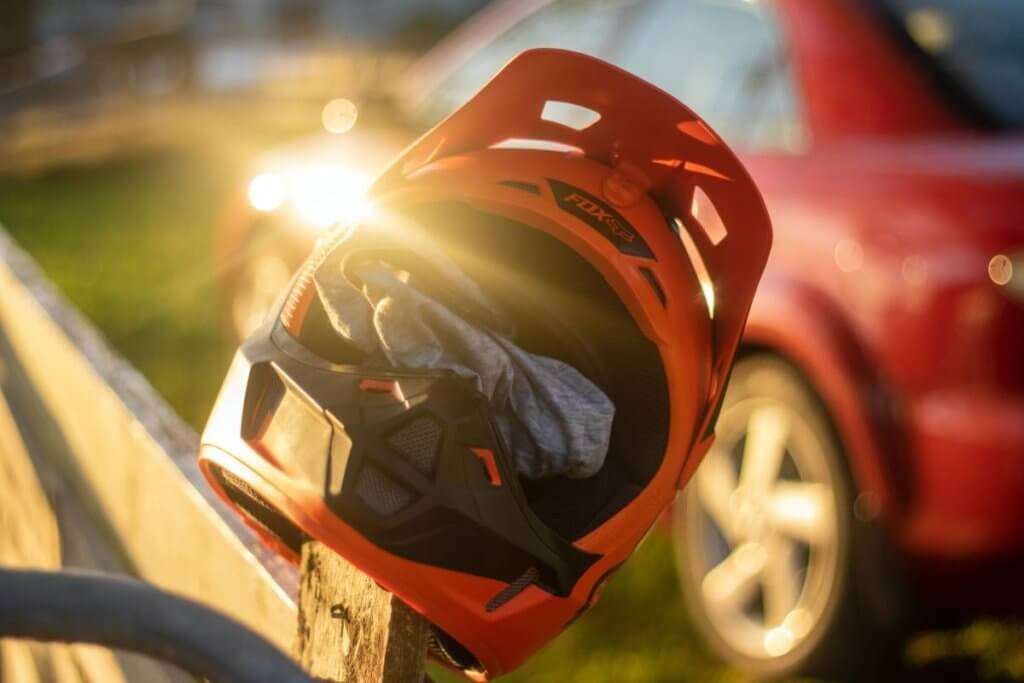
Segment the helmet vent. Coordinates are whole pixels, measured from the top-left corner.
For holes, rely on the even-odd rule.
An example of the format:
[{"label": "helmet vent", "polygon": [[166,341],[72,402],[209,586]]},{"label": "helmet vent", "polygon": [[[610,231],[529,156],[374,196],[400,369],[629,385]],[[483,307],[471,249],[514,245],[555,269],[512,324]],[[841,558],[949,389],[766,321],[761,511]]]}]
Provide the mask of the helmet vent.
[{"label": "helmet vent", "polygon": [[432,624],[428,637],[428,650],[439,658],[439,660],[457,669],[465,671],[483,671],[479,662],[471,652],[434,624]]},{"label": "helmet vent", "polygon": [[411,494],[381,471],[375,467],[367,465],[360,471],[355,492],[362,502],[371,510],[381,516],[390,516],[405,508],[412,500]]},{"label": "helmet vent", "polygon": [[541,193],[539,186],[533,183],[513,180],[503,180],[498,183],[502,185],[527,192],[531,194],[539,196]]},{"label": "helmet vent", "polygon": [[536,582],[538,578],[538,572],[534,567],[530,567],[520,576],[492,598],[485,606],[485,610],[489,613],[498,609],[519,595],[528,587]]},{"label": "helmet vent", "polygon": [[387,440],[388,444],[396,450],[409,461],[412,465],[425,474],[431,474],[434,470],[443,432],[441,427],[433,418],[422,416],[411,421],[393,433]]},{"label": "helmet vent", "polygon": [[656,275],[648,268],[643,267],[639,269],[641,274],[648,283],[652,290],[659,300],[662,306],[665,307],[667,303],[664,291]]},{"label": "helmet vent", "polygon": [[679,218],[674,218],[673,223],[673,228],[682,243],[693,268],[705,299],[710,319],[714,319],[715,303],[714,284],[710,277],[706,264],[693,238],[688,231],[685,223]]},{"label": "helmet vent", "polygon": [[508,138],[490,146],[490,149],[507,149],[530,150],[548,151],[583,156],[583,149],[577,146],[562,142],[550,140],[527,138]]},{"label": "helmet vent", "polygon": [[726,226],[715,205],[707,194],[700,186],[695,186],[691,214],[703,229],[714,246],[720,244],[726,237],[728,233]]},{"label": "helmet vent", "polygon": [[298,555],[305,537],[302,531],[285,517],[247,482],[226,469],[214,464],[210,468],[210,472],[230,501],[250,523],[279,541]]},{"label": "helmet vent", "polygon": [[559,124],[578,131],[584,130],[594,125],[602,118],[600,113],[587,107],[573,103],[554,100],[546,100],[541,115],[543,120]]}]

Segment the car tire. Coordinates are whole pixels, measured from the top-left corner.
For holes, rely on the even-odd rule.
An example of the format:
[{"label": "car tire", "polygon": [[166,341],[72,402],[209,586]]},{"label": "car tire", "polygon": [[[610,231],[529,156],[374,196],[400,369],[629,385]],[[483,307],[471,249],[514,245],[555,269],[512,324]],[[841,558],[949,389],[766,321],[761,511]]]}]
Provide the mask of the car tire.
[{"label": "car tire", "polygon": [[883,533],[861,508],[843,449],[823,403],[796,368],[778,356],[764,353],[744,357],[736,363],[719,418],[716,442],[674,507],[673,531],[678,566],[686,607],[698,631],[718,657],[762,679],[805,674],[831,680],[878,680],[880,672],[892,673],[908,623],[900,579]]}]

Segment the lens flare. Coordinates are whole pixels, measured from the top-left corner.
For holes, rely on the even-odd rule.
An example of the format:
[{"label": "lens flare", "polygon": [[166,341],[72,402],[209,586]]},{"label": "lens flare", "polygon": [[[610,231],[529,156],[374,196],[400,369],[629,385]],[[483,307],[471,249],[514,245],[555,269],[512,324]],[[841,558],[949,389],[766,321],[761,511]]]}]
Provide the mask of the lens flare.
[{"label": "lens flare", "polygon": [[280,176],[274,173],[263,173],[254,177],[251,181],[248,188],[248,197],[251,205],[259,211],[268,212],[276,210],[286,199],[287,191],[284,181]]},{"label": "lens flare", "polygon": [[373,207],[367,195],[371,182],[370,175],[341,166],[323,165],[297,169],[289,175],[289,192],[295,212],[304,224],[315,229],[322,230],[333,224],[368,220],[373,217]]}]

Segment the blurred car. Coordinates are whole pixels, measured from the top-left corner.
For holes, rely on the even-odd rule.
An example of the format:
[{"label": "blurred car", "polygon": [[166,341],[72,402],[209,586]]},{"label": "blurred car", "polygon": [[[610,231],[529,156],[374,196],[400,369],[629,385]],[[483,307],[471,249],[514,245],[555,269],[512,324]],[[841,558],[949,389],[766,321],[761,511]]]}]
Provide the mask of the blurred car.
[{"label": "blurred car", "polygon": [[[674,530],[684,596],[698,630],[721,657],[759,675],[847,674],[895,646],[910,626],[983,613],[1021,612],[1024,596],[1018,585],[1024,559],[1024,337],[1024,5],[1011,0],[647,0],[535,0],[493,3],[428,54],[392,89],[386,125],[360,124],[351,132],[276,151],[256,168],[221,236],[231,323],[240,337],[257,324],[321,229],[371,210],[363,195],[372,177],[399,148],[470,96],[511,56],[533,46],[556,46],[586,52],[619,64],[669,91],[704,116],[743,157],[763,192],[776,228],[775,248],[753,310],[718,425],[718,439],[675,510]],[[713,222],[714,206],[694,203],[701,222]],[[713,283],[707,283],[709,313],[713,314]]]}]

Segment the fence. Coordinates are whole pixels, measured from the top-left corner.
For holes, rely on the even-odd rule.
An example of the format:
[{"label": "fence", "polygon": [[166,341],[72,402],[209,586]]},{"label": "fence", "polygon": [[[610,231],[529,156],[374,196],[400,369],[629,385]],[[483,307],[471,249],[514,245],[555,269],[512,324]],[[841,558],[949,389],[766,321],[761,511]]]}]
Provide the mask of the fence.
[{"label": "fence", "polygon": [[[331,681],[422,681],[428,627],[417,615],[331,552],[312,542],[303,548],[302,573],[262,547],[253,534],[209,491],[196,465],[197,436],[170,409],[136,370],[112,351],[95,329],[61,298],[32,261],[0,227],[0,486],[5,493],[0,503],[0,564],[84,566],[131,573],[169,590],[197,599],[234,617],[294,656],[315,676]],[[50,649],[46,676],[34,663],[38,680],[83,681],[114,680],[175,681],[184,679],[151,663],[90,648]],[[7,643],[0,652],[0,675],[28,681],[33,677],[16,674],[40,657]],[[67,660],[75,660],[66,677],[55,674]]]}]

